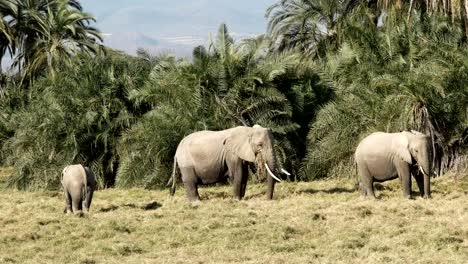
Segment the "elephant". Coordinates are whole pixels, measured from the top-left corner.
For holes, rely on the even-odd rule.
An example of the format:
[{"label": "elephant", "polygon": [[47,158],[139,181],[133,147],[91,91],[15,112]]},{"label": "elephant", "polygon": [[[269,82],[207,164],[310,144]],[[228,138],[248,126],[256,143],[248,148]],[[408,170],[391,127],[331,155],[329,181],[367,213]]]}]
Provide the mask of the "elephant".
[{"label": "elephant", "polygon": [[94,174],[91,169],[80,164],[70,165],[65,167],[62,172],[62,177],[61,181],[64,192],[66,206],[63,213],[75,213],[82,210],[82,204],[84,201],[84,207],[86,211],[89,211],[93,197],[93,193],[96,187],[96,179]]},{"label": "elephant", "polygon": [[273,135],[270,129],[256,125],[252,127],[241,126],[219,131],[214,131],[206,130],[193,133],[183,138],[178,145],[174,159],[173,170],[169,184],[172,180],[172,185],[170,193],[172,197],[175,193],[177,177],[181,176],[185,189],[187,197],[189,201],[195,201],[200,200],[198,189],[198,185],[203,184],[211,184],[222,181],[229,177],[233,186],[233,195],[235,200],[240,200],[244,197],[248,178],[248,167],[249,163],[256,163],[258,169],[266,168],[268,173],[267,182],[267,199],[273,199],[274,184],[282,181],[273,173],[277,171],[277,159],[274,150],[274,140]]},{"label": "elephant", "polygon": [[411,199],[411,173],[415,178],[422,197],[430,197],[430,180],[432,164],[432,154],[430,146],[430,138],[426,135],[413,130],[411,131],[404,131],[397,133],[392,133],[376,132],[369,135],[360,142],[355,152],[355,160],[357,167],[358,174],[361,178],[361,196],[375,198],[373,182],[381,182],[394,179],[398,177],[401,179],[404,198]]}]

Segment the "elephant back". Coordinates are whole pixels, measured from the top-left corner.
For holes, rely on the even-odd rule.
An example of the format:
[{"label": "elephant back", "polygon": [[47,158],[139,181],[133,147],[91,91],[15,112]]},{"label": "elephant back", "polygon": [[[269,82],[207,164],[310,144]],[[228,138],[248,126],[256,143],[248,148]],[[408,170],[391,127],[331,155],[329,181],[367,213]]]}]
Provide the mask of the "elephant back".
[{"label": "elephant back", "polygon": [[64,168],[62,172],[62,185],[66,185],[68,180],[64,178],[69,178],[82,177],[84,187],[86,188],[88,184],[87,175],[85,168],[81,164],[77,164],[75,165],[69,165]]}]

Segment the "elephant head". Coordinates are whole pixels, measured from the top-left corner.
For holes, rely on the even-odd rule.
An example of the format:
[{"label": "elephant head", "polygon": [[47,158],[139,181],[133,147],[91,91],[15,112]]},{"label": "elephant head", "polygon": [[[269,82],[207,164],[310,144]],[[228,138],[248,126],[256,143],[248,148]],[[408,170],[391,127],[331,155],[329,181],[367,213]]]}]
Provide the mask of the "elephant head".
[{"label": "elephant head", "polygon": [[267,198],[272,199],[276,181],[282,181],[273,173],[277,172],[277,160],[274,148],[274,140],[272,132],[270,129],[256,125],[253,127],[241,127],[241,129],[236,131],[226,142],[226,147],[238,155],[239,158],[248,162],[256,163],[258,169],[262,169],[265,168],[268,173],[267,181],[268,185]]},{"label": "elephant head", "polygon": [[410,164],[414,164],[413,160],[416,162],[419,168],[424,175],[430,176],[432,171],[432,154],[430,146],[430,138],[426,135],[416,131],[405,131],[401,133],[401,137],[395,142],[394,146],[398,156],[399,156],[405,161]]}]

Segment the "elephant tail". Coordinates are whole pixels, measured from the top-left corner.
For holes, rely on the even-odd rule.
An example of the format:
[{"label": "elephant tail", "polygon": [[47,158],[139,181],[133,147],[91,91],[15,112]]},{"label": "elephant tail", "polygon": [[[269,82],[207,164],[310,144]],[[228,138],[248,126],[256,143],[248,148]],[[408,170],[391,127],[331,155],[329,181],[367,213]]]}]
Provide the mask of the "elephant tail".
[{"label": "elephant tail", "polygon": [[61,190],[65,192],[66,195],[68,191],[64,183],[64,178],[67,172],[68,172],[69,166],[66,166],[62,171],[60,178],[61,188]]},{"label": "elephant tail", "polygon": [[170,195],[173,196],[174,196],[176,188],[177,176],[177,160],[175,156],[174,158],[173,169],[171,177],[168,182],[167,185],[168,186],[171,182],[172,180],[172,187],[171,185]]},{"label": "elephant tail", "polygon": [[62,171],[60,179],[60,181],[62,185],[62,187],[64,187],[63,185],[63,181],[64,177],[67,172],[69,168],[69,166],[66,166]]}]

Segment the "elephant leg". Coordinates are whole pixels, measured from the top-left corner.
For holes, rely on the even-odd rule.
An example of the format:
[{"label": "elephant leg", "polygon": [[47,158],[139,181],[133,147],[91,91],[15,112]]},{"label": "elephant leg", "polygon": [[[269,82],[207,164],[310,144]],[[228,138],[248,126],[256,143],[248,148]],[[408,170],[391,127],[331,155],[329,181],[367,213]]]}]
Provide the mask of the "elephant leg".
[{"label": "elephant leg", "polygon": [[363,177],[362,181],[363,183],[363,192],[366,194],[363,196],[368,197],[374,199],[376,199],[373,183],[373,177],[369,175],[365,176],[367,177]]},{"label": "elephant leg", "polygon": [[70,195],[66,189],[64,190],[65,206],[64,213],[72,213],[72,206],[71,199]]},{"label": "elephant leg", "polygon": [[82,210],[82,194],[80,189],[76,188],[70,191],[70,195],[72,203],[72,211],[75,213]]},{"label": "elephant leg", "polygon": [[72,211],[75,213],[79,211],[80,210],[79,207],[80,201],[79,197],[73,198],[72,196]]},{"label": "elephant leg", "polygon": [[82,211],[83,209],[84,198],[84,194],[82,190],[80,197],[79,195],[78,210]]},{"label": "elephant leg", "polygon": [[93,190],[89,190],[86,196],[85,203],[85,210],[89,212],[89,209],[91,205],[93,194],[94,191]]},{"label": "elephant leg", "polygon": [[233,178],[233,195],[235,200],[241,200],[242,198],[242,177],[238,176]]},{"label": "elephant leg", "polygon": [[248,178],[248,164],[245,162],[243,162],[242,169],[241,190],[240,196],[242,199],[245,195]]},{"label": "elephant leg", "polygon": [[368,170],[366,166],[362,165],[358,165],[358,171],[361,177],[361,196],[365,198],[370,197],[376,199],[373,186],[373,177]]},{"label": "elephant leg", "polygon": [[189,201],[199,201],[200,197],[198,191],[198,180],[195,172],[193,168],[180,168],[181,176],[182,174],[182,179],[186,193],[186,195]]},{"label": "elephant leg", "polygon": [[409,166],[406,162],[402,161],[398,164],[396,164],[397,171],[402,183],[403,194],[405,198],[411,199],[411,177],[410,173]]},{"label": "elephant leg", "polygon": [[228,168],[230,172],[231,178],[232,176],[233,186],[233,195],[235,200],[241,200],[242,196],[242,190],[243,170],[242,162],[241,160],[237,160],[232,162],[230,163],[232,164],[228,164]]}]

